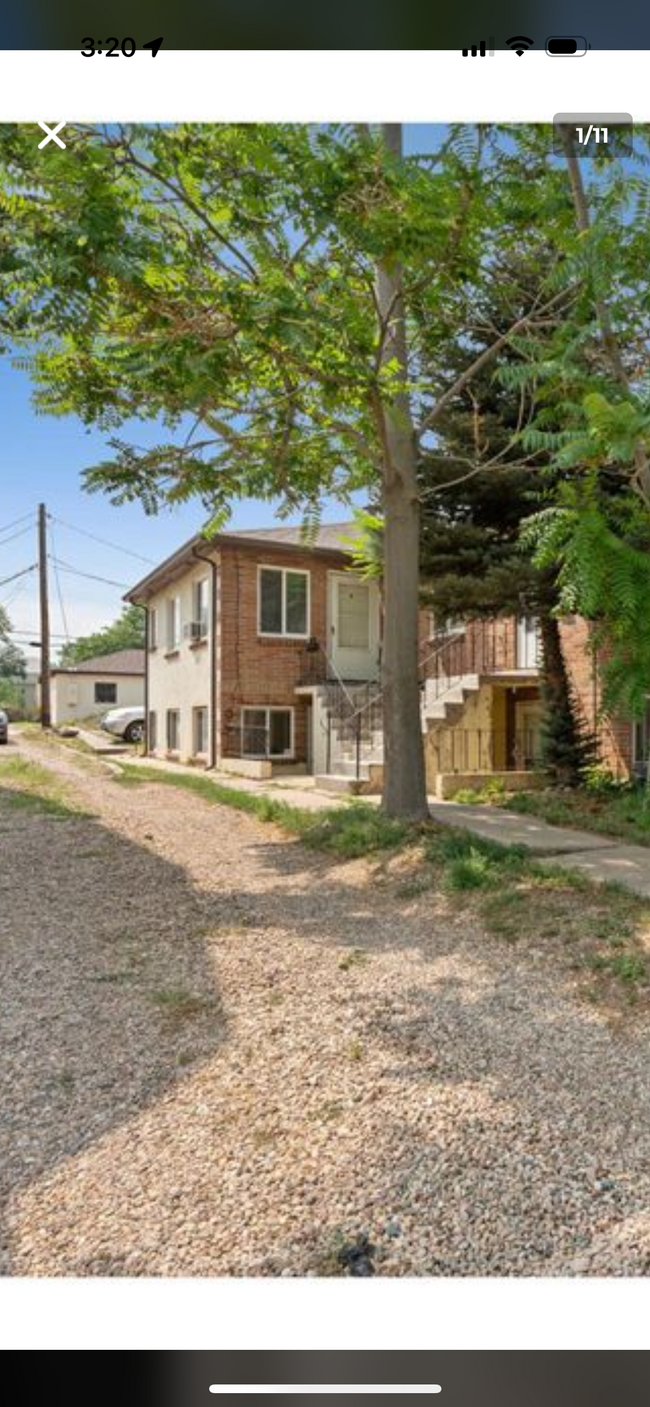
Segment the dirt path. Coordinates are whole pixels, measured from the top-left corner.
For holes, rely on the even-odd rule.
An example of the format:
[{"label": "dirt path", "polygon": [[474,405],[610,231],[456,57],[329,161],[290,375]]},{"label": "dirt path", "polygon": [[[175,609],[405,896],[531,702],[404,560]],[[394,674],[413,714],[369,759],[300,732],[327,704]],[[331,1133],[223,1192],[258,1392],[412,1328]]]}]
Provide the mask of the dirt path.
[{"label": "dirt path", "polygon": [[21,743],[18,750],[52,768],[93,818],[62,819],[8,808],[0,781],[3,1098],[3,1270],[13,1275],[180,1275],[376,1273],[385,1274],[646,1274],[650,1269],[650,1032],[640,1021],[627,1035],[580,1002],[540,950],[506,945],[475,930],[438,895],[407,900],[380,869],[317,857],[270,826],[161,786],[124,787],[71,753]]}]

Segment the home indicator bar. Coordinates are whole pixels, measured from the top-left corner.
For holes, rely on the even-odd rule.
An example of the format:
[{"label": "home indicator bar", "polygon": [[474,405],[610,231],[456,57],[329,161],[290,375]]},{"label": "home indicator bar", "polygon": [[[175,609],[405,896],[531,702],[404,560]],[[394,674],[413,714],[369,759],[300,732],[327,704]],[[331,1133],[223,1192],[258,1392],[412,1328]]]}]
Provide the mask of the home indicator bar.
[{"label": "home indicator bar", "polygon": [[212,1384],[209,1389],[211,1393],[248,1395],[267,1394],[393,1394],[418,1394],[441,1393],[441,1385],[409,1385],[386,1384],[375,1385],[359,1384],[346,1385],[338,1384],[312,1384],[308,1385],[288,1384],[236,1384],[232,1385],[220,1384]]}]

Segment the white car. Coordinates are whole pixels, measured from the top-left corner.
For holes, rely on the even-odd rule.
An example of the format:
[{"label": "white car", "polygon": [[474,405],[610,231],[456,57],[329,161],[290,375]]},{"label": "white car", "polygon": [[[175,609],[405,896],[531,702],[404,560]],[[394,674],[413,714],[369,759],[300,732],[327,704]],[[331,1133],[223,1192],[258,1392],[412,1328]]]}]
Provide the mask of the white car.
[{"label": "white car", "polygon": [[110,710],[101,720],[101,728],[106,731],[121,738],[130,743],[137,743],[143,741],[145,725],[143,707],[123,707]]}]

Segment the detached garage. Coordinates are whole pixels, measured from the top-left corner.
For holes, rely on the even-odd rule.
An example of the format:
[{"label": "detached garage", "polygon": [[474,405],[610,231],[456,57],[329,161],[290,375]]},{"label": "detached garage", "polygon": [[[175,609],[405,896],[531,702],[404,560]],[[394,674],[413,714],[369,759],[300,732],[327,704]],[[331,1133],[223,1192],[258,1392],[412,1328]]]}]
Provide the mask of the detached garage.
[{"label": "detached garage", "polygon": [[144,705],[145,683],[145,656],[143,649],[128,649],[83,661],[73,667],[51,670],[51,702],[52,722],[54,726],[101,717],[112,708]]}]

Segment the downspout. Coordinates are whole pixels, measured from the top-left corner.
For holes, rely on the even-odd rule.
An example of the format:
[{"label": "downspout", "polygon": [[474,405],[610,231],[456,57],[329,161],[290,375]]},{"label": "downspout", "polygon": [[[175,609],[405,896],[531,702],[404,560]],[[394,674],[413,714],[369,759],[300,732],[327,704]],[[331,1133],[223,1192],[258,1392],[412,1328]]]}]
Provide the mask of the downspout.
[{"label": "downspout", "polygon": [[193,546],[192,552],[194,556],[209,565],[211,572],[211,627],[210,660],[210,738],[209,769],[215,769],[217,762],[216,694],[217,690],[217,579],[217,564],[213,557],[206,557]]},{"label": "downspout", "polygon": [[149,708],[150,689],[149,684],[150,627],[150,612],[148,604],[141,605],[145,613],[145,677],[144,700],[144,744],[145,756],[149,756],[150,751],[149,722],[150,713]]},{"label": "downspout", "polygon": [[140,602],[132,602],[144,611],[145,623],[145,641],[144,645],[145,659],[144,686],[144,755],[149,756],[149,700],[150,694],[149,679],[150,613],[148,604]]}]

